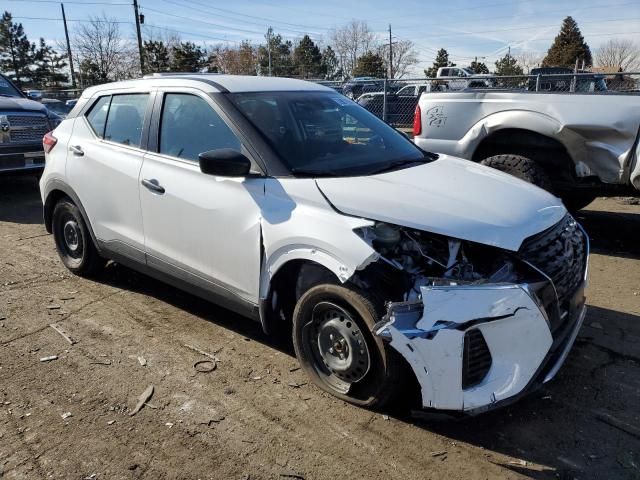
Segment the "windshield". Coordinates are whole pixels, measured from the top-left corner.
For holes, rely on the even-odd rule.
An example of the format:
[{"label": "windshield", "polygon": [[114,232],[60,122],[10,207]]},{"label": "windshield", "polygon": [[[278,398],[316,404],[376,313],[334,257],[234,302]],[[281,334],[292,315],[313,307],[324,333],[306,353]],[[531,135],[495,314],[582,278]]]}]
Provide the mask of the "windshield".
[{"label": "windshield", "polygon": [[1,76],[0,77],[0,96],[23,97],[20,93],[8,80]]},{"label": "windshield", "polygon": [[340,94],[329,92],[260,92],[231,94],[232,101],[238,108],[266,138],[291,172],[297,175],[328,176],[350,176],[371,174],[398,167],[427,161],[433,158],[415,146],[412,142],[363,108]]}]

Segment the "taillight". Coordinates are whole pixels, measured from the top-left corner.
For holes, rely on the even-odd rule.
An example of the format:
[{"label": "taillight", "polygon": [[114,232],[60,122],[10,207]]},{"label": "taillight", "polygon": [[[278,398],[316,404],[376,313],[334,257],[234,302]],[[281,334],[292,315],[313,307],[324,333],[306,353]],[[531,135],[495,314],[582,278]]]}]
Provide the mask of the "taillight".
[{"label": "taillight", "polygon": [[51,132],[48,132],[43,138],[43,148],[45,153],[48,153],[53,149],[57,142],[57,137],[53,136]]},{"label": "taillight", "polygon": [[413,125],[413,136],[417,136],[421,134],[422,127],[421,120],[421,110],[419,105],[417,105],[415,109]]}]

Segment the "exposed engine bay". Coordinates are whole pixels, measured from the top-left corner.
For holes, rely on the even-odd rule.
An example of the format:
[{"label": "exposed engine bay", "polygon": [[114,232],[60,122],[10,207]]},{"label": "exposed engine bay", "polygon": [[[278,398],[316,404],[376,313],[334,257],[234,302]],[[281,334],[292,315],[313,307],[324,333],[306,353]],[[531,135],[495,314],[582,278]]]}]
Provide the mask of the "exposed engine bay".
[{"label": "exposed engine bay", "polygon": [[516,283],[522,280],[515,267],[515,260],[511,254],[497,248],[456,239],[381,222],[377,222],[371,227],[360,229],[356,232],[380,254],[380,259],[394,269],[405,274],[410,285],[401,301],[420,300],[420,289],[424,286],[434,286],[495,283]]}]

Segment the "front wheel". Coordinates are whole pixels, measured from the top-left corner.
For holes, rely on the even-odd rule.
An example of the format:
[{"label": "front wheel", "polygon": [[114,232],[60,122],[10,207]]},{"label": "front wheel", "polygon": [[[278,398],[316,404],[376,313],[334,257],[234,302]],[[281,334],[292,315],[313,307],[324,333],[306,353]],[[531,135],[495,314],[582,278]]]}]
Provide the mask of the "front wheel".
[{"label": "front wheel", "polygon": [[298,301],[293,316],[293,341],[296,355],[301,365],[313,382],[323,390],[337,397],[354,404],[367,407],[379,407],[388,404],[398,390],[401,376],[401,364],[397,354],[372,333],[372,328],[381,315],[380,309],[376,308],[375,303],[363,293],[343,286],[322,284],[308,290]]}]

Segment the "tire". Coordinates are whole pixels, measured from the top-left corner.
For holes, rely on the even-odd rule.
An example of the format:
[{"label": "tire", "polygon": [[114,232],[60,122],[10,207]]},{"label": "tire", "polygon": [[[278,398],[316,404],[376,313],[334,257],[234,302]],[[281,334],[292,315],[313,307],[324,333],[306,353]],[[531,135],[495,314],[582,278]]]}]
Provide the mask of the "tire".
[{"label": "tire", "polygon": [[543,168],[531,159],[518,155],[504,154],[490,157],[481,161],[482,164],[512,175],[527,182],[535,185],[551,193],[554,193],[550,180]]},{"label": "tire", "polygon": [[311,288],[298,299],[293,316],[293,341],[295,352],[301,366],[316,385],[323,390],[345,401],[362,407],[377,408],[390,404],[402,385],[402,360],[399,354],[372,333],[373,326],[382,316],[381,310],[372,299],[364,293],[341,285],[323,284]]},{"label": "tire", "polygon": [[68,199],[61,199],[54,207],[52,218],[52,228],[57,251],[64,265],[74,274],[86,277],[93,276],[104,267],[105,260],[100,257],[78,207]]}]

